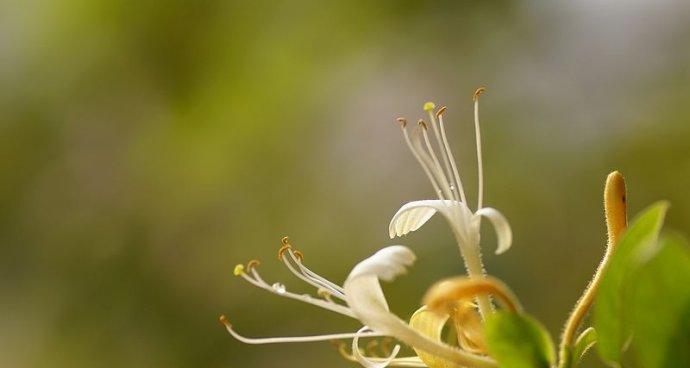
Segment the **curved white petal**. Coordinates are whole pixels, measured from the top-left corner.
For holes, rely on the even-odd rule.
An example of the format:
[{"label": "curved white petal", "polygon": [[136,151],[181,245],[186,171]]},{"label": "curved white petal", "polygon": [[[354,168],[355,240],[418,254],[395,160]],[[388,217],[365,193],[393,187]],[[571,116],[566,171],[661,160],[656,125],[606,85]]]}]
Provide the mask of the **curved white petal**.
[{"label": "curved white petal", "polygon": [[483,368],[488,367],[496,367],[496,362],[489,358],[478,356],[465,352],[440,342],[434,341],[414,330],[404,321],[390,312],[379,282],[379,278],[389,281],[406,272],[406,267],[414,263],[415,255],[408,248],[401,246],[391,246],[383,249],[367,259],[359,263],[351,272],[344,284],[346,300],[351,309],[358,319],[377,333],[389,335],[415,348],[420,349],[443,359],[463,365]]},{"label": "curved white petal", "polygon": [[450,206],[458,206],[465,210],[468,208],[461,202],[457,202],[438,200],[421,200],[407,203],[400,208],[393,217],[389,226],[389,235],[391,239],[397,236],[402,236],[418,229],[423,225],[437,212],[441,212],[448,220],[452,222]]},{"label": "curved white petal", "polygon": [[398,345],[395,346],[392,352],[388,357],[383,360],[373,361],[362,355],[359,349],[358,344],[360,336],[366,336],[365,333],[370,330],[368,326],[364,326],[358,331],[352,341],[352,353],[354,357],[363,367],[368,368],[384,368],[388,366],[395,358],[399,352],[401,347]]},{"label": "curved white petal", "polygon": [[502,254],[510,248],[512,244],[512,230],[506,218],[496,209],[488,207],[485,207],[478,210],[475,214],[477,216],[483,216],[489,219],[493,226],[497,236],[498,245],[495,254]]},{"label": "curved white petal", "polygon": [[357,264],[352,270],[348,277],[348,280],[364,276],[373,276],[381,279],[385,281],[391,281],[398,276],[406,273],[406,267],[412,265],[416,259],[415,254],[407,247],[399,245],[384,247],[373,255]]}]

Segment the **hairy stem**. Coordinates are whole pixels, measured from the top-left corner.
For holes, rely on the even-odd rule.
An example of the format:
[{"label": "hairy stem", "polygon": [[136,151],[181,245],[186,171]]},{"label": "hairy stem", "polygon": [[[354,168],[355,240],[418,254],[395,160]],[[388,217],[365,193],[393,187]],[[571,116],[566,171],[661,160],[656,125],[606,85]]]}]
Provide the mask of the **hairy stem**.
[{"label": "hairy stem", "polygon": [[559,358],[560,362],[559,367],[564,368],[568,367],[570,363],[570,350],[573,345],[577,331],[590,308],[596,295],[601,278],[607,265],[620,236],[627,227],[626,190],[625,182],[623,177],[617,170],[608,175],[606,182],[604,193],[604,205],[608,237],[608,241],[605,254],[594,275],[584,292],[576,304],[566,323],[561,339],[559,354]]}]

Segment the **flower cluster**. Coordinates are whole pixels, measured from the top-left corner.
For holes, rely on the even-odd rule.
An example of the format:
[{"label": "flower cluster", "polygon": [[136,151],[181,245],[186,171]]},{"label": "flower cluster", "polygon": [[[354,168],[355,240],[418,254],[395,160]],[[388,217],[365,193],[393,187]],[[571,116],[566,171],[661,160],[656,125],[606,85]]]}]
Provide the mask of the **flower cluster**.
[{"label": "flower cluster", "polygon": [[[437,109],[434,103],[425,103],[423,109],[428,115],[428,120],[418,120],[416,126],[410,127],[406,118],[397,119],[407,146],[429,180],[434,190],[435,198],[410,202],[402,206],[394,215],[389,226],[390,237],[402,236],[421,228],[437,211],[446,219],[456,240],[468,275],[440,281],[431,287],[424,298],[422,307],[413,313],[409,321],[405,321],[391,312],[381,287],[380,281],[390,282],[407,271],[415,262],[416,256],[409,248],[399,245],[385,247],[353,267],[342,286],[319,275],[305,265],[303,254],[294,248],[287,237],[282,239],[278,257],[293,275],[316,289],[316,296],[289,292],[283,284],[266,282],[257,271],[258,261],[236,266],[234,274],[255,286],[277,295],[311,304],[359,321],[362,325],[356,332],[311,336],[267,338],[248,338],[239,334],[224,315],[219,318],[229,333],[238,340],[250,344],[284,343],[338,340],[351,340],[351,353],[343,342],[339,346],[342,355],[368,368],[382,368],[388,366],[411,367],[498,367],[497,362],[488,355],[484,339],[483,320],[495,310],[490,294],[504,309],[521,312],[520,304],[510,290],[501,282],[485,274],[480,251],[480,227],[483,216],[488,219],[496,231],[498,243],[496,254],[502,253],[510,248],[512,241],[511,229],[505,217],[496,209],[483,206],[483,180],[481,138],[479,126],[479,97],[485,89],[481,88],[474,93],[474,118],[479,180],[476,209],[471,209],[464,191],[459,169],[448,143],[444,120],[445,106]],[[389,346],[390,337],[413,348],[416,356],[398,357],[401,345]],[[447,342],[442,339],[441,333],[446,323],[452,323],[458,341]],[[359,347],[359,339],[364,338],[382,338],[364,350]]]}]

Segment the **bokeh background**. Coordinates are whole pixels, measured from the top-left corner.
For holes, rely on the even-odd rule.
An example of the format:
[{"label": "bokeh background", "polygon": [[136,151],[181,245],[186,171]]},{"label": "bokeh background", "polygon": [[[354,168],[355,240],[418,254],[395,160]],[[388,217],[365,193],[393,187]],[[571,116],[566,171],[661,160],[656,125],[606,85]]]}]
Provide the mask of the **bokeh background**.
[{"label": "bokeh background", "polygon": [[431,187],[405,147],[394,118],[402,114],[412,120],[423,116],[420,105],[429,99],[448,106],[449,133],[471,198],[475,198],[476,182],[471,96],[476,87],[488,86],[482,104],[486,202],[508,216],[516,238],[512,249],[502,256],[493,256],[494,238],[488,226],[484,230],[485,261],[489,272],[510,283],[529,311],[544,322],[554,337],[602,255],[605,241],[602,207],[603,178],[617,168],[628,178],[630,210],[633,214],[659,198],[673,202],[668,225],[683,232],[690,229],[690,6],[686,1],[535,2],[303,1],[4,1],[0,2],[0,367],[350,367],[328,343],[274,346],[246,346],[233,340],[216,321],[225,312],[240,332],[253,337],[350,331],[358,327],[353,321],[263,292],[232,276],[234,264],[260,258],[264,279],[283,282],[293,291],[309,292],[282,267],[275,255],[284,234],[304,253],[309,266],[340,283],[354,264],[383,246],[398,243],[410,246],[420,258],[409,275],[386,287],[393,310],[407,318],[416,307],[427,286],[439,278],[463,273],[458,251],[444,222],[437,218],[421,231],[398,241],[387,239],[387,221],[403,202],[431,197]]}]

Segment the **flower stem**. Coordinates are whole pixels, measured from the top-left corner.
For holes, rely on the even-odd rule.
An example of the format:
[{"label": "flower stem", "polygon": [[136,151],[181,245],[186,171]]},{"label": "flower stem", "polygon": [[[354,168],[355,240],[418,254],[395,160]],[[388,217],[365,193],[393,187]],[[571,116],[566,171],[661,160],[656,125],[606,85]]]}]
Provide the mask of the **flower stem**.
[{"label": "flower stem", "polygon": [[[458,234],[455,235],[460,246],[461,254],[464,260],[469,278],[480,279],[485,278],[485,272],[479,248],[479,239],[470,239],[469,244],[463,244],[463,243]],[[494,309],[491,303],[489,296],[485,294],[476,295],[476,299],[479,311],[484,320],[493,313]]]},{"label": "flower stem", "polygon": [[577,331],[590,308],[596,295],[602,276],[620,236],[627,226],[626,191],[625,181],[623,177],[617,170],[608,175],[606,182],[604,193],[604,201],[605,213],[608,236],[608,241],[605,254],[594,275],[584,292],[576,304],[565,325],[561,340],[559,352],[560,368],[566,368],[570,366],[571,358],[571,349],[573,345]]}]

